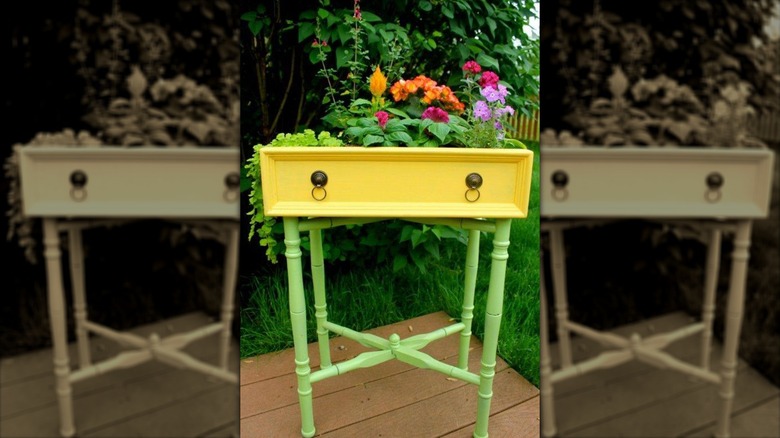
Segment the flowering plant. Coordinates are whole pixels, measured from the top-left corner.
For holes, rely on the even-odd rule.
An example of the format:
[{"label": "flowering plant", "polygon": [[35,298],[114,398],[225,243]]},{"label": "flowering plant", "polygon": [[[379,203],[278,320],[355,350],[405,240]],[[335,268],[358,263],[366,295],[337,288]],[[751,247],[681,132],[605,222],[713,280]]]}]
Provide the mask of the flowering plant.
[{"label": "flowering plant", "polygon": [[[499,82],[499,76],[491,71],[482,72],[481,66],[471,59],[463,65],[465,91],[458,93],[424,75],[419,75],[411,79],[399,79],[389,87],[390,99],[385,97],[388,90],[386,77],[377,65],[368,81],[371,100],[359,98],[352,102],[345,115],[335,119],[343,121],[345,139],[348,143],[366,146],[411,146],[434,147],[442,146],[465,147],[525,147],[518,141],[506,137],[506,118],[514,113],[514,109],[506,103],[508,88]],[[470,104],[464,104],[458,94]]]}]

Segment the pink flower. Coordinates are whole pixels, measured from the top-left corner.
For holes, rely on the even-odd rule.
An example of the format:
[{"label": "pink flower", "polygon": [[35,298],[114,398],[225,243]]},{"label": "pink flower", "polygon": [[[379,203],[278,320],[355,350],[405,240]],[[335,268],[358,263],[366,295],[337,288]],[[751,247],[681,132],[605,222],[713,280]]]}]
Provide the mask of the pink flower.
[{"label": "pink flower", "polygon": [[380,128],[384,129],[387,123],[389,118],[389,114],[387,112],[383,111],[379,111],[375,113],[375,117],[377,118]]},{"label": "pink flower", "polygon": [[449,121],[449,116],[447,112],[440,108],[434,107],[429,107],[421,114],[421,119],[430,119],[435,122],[448,123]]},{"label": "pink flower", "polygon": [[498,75],[491,71],[485,71],[482,75],[479,81],[481,87],[484,88],[488,87],[497,88],[497,86],[499,79]]},{"label": "pink flower", "polygon": [[467,75],[470,74],[476,74],[480,72],[481,72],[481,67],[477,62],[473,60],[469,60],[463,65],[462,69]]}]

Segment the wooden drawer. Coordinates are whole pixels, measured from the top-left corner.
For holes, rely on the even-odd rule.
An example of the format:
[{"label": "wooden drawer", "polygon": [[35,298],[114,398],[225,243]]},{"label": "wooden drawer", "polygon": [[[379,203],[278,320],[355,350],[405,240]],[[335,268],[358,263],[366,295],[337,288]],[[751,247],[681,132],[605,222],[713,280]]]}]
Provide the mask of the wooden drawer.
[{"label": "wooden drawer", "polygon": [[[110,148],[19,147],[20,169],[24,213],[29,216],[96,217],[172,217],[225,218],[239,219],[238,187],[229,188],[226,176],[233,174],[236,183],[239,171],[239,150],[235,148],[183,148],[179,149],[135,148]],[[81,172],[87,178],[83,187],[77,188],[79,177],[73,172]]]},{"label": "wooden drawer", "polygon": [[[585,147],[581,148],[543,148],[541,159],[541,215],[548,217],[623,217],[762,218],[768,215],[774,155],[770,150],[728,150],[689,148],[632,148],[610,149]],[[708,187],[708,179],[712,176],[711,183],[716,183],[720,174],[721,184],[718,189]],[[554,185],[554,179],[558,180],[559,186]],[[568,180],[564,187],[561,180]]]},{"label": "wooden drawer", "polygon": [[[511,150],[443,148],[283,147],[261,147],[261,173],[265,214],[269,216],[376,217],[448,217],[521,218],[527,216],[533,158],[532,151],[515,149]],[[473,173],[481,175],[482,185],[476,190],[467,187],[466,178]],[[312,182],[312,174],[317,171],[327,174],[327,183],[318,189]]]}]

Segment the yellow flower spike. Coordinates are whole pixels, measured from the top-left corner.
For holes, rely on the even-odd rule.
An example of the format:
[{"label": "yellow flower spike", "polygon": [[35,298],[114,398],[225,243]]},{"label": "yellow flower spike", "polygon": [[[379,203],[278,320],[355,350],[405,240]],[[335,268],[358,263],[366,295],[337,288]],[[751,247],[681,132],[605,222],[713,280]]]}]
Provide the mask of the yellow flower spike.
[{"label": "yellow flower spike", "polygon": [[387,79],[382,73],[378,65],[370,78],[370,90],[373,96],[378,97],[382,95],[386,91],[387,87]]}]

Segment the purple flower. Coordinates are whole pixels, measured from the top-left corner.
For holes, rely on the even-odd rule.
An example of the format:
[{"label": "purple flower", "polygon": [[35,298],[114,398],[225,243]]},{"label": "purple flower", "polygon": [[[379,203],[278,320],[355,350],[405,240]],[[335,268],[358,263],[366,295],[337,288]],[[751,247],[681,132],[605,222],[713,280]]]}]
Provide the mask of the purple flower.
[{"label": "purple flower", "polygon": [[486,102],[480,100],[475,103],[474,108],[474,117],[482,121],[487,121],[491,119],[492,115],[491,111]]},{"label": "purple flower", "polygon": [[384,129],[386,125],[389,118],[389,114],[387,112],[383,111],[379,111],[375,113],[375,117],[377,118],[380,128]]},{"label": "purple flower", "polygon": [[508,106],[498,108],[494,111],[494,115],[498,118],[503,116],[506,114],[513,115],[515,111],[512,107],[507,105]]},{"label": "purple flower", "polygon": [[494,128],[498,130],[503,130],[503,126],[502,125],[499,121],[496,121],[494,124]]},{"label": "purple flower", "polygon": [[505,103],[505,99],[508,93],[507,88],[504,86],[499,84],[497,87],[485,87],[480,90],[481,95],[486,98],[488,102],[494,102],[499,101],[503,104]]},{"label": "purple flower", "polygon": [[449,116],[447,112],[440,108],[434,107],[429,107],[421,114],[421,119],[430,119],[436,122],[440,122],[445,123],[449,122]]}]

